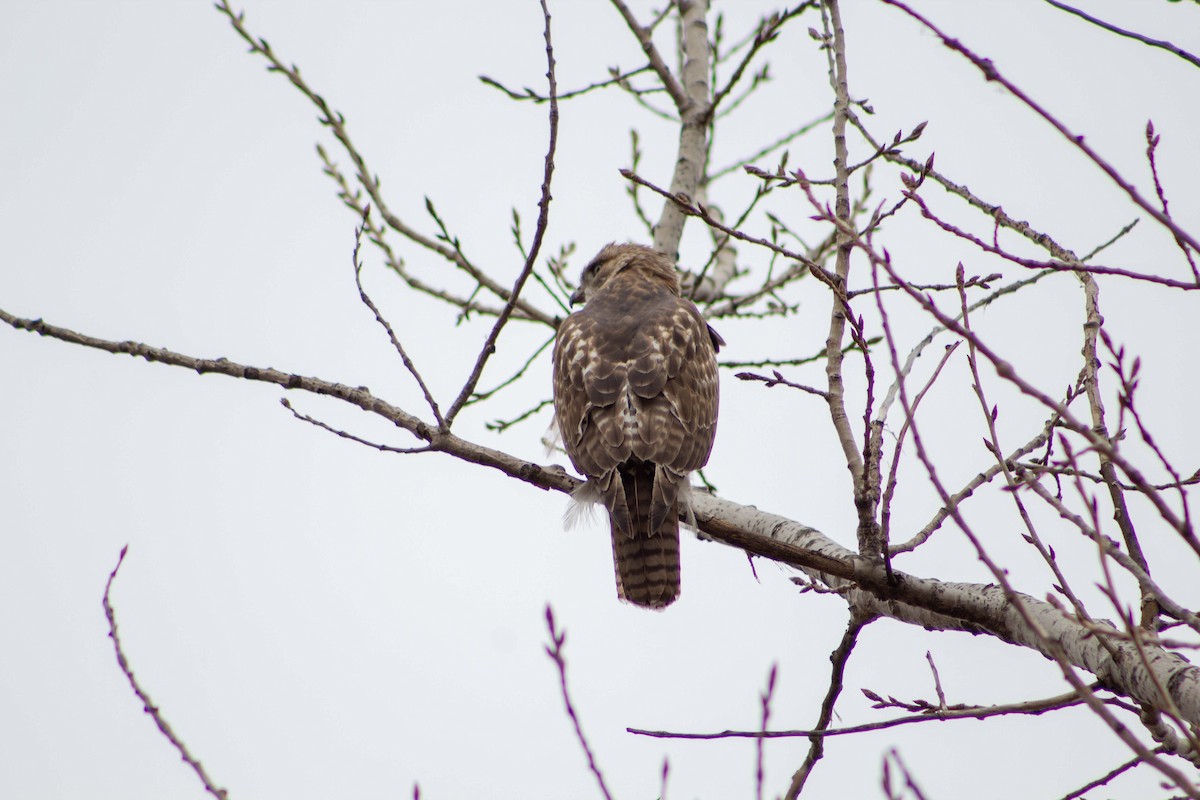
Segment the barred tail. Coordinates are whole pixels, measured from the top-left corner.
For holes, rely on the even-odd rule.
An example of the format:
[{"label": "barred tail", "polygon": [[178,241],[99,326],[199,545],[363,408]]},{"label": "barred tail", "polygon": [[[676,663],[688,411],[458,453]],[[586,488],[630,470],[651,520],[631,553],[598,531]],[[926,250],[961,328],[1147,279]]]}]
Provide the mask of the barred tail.
[{"label": "barred tail", "polygon": [[652,530],[652,508],[655,485],[655,464],[632,461],[619,467],[631,525],[627,531],[620,531],[614,521],[610,519],[618,596],[622,599],[644,608],[663,609],[676,600],[680,592],[680,548],[677,504],[674,490],[670,491],[670,507],[657,528]]}]

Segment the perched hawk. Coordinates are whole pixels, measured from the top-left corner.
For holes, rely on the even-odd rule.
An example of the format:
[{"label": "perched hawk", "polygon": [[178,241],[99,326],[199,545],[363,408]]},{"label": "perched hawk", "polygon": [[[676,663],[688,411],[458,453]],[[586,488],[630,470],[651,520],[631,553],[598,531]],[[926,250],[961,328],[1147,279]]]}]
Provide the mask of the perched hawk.
[{"label": "perched hawk", "polygon": [[694,304],[681,296],[679,279],[671,259],[645,246],[609,244],[586,266],[572,303],[584,301],[586,307],[568,317],[559,328],[554,349],[554,404],[557,423],[568,457],[588,481],[573,496],[578,503],[601,502],[610,519],[618,597],[642,607],[661,609],[672,603],[680,593],[679,513],[690,514],[689,473],[705,465],[713,445],[718,408],[718,374],[715,353],[723,341],[708,325]]}]

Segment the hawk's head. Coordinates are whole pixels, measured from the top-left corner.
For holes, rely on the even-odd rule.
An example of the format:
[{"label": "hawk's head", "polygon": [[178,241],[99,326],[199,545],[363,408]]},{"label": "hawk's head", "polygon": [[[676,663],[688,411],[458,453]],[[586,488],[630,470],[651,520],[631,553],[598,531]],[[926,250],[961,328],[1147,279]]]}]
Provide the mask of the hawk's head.
[{"label": "hawk's head", "polygon": [[582,274],[579,287],[570,298],[572,304],[585,303],[617,275],[629,271],[636,272],[639,277],[660,283],[677,296],[681,294],[679,278],[671,259],[649,247],[630,243],[622,244],[611,243],[603,247],[585,268]]}]

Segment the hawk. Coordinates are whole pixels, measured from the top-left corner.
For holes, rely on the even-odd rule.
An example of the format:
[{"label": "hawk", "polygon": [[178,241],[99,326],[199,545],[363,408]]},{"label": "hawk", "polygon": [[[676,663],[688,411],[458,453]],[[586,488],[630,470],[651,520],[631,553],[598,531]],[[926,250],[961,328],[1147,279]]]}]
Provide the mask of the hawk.
[{"label": "hawk", "polygon": [[682,297],[679,278],[671,259],[646,246],[609,243],[584,269],[578,290],[571,298],[572,305],[583,300],[585,307],[569,316],[558,329],[553,356],[553,393],[556,419],[569,460],[588,479],[573,495],[576,504],[603,503],[609,516],[618,597],[639,606],[661,610],[672,603],[680,593],[679,514],[691,515],[689,473],[705,465],[713,445],[718,409],[718,376],[716,353],[723,341],[691,301]]}]

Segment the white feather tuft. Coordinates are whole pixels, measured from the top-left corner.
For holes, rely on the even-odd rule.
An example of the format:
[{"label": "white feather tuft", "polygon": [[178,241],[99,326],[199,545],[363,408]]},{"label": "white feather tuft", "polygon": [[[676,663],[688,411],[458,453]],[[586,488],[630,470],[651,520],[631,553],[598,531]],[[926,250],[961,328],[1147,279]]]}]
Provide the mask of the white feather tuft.
[{"label": "white feather tuft", "polygon": [[569,530],[583,523],[590,523],[594,518],[595,507],[602,503],[602,496],[599,488],[591,481],[584,481],[572,494],[568,507],[564,513],[563,520],[564,530]]}]

